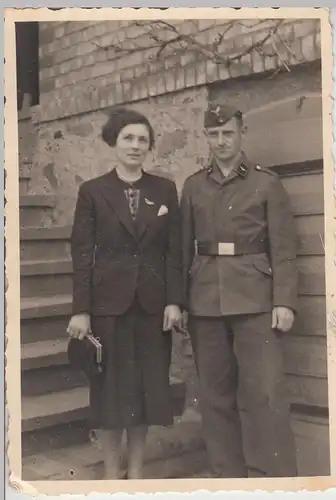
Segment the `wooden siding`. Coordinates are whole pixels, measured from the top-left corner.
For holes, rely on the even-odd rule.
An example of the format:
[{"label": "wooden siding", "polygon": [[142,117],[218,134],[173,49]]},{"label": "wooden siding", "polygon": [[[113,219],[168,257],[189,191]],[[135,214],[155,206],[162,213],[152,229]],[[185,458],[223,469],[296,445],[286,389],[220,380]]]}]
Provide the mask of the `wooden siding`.
[{"label": "wooden siding", "polygon": [[[292,426],[296,441],[298,464],[298,472],[300,476],[326,476],[330,474],[329,456],[328,452],[329,444],[329,431],[326,419],[316,416],[308,416],[293,412],[292,417]],[[253,469],[262,471],[265,469],[262,457],[258,455],[258,438],[255,434],[250,426],[250,420],[247,413],[242,411],[243,435],[247,460],[248,465]]]},{"label": "wooden siding", "polygon": [[[322,101],[320,95],[310,95],[291,98],[248,113],[245,120],[248,128],[245,145],[246,154],[261,165],[274,168],[281,176],[282,181],[290,197],[299,237],[298,263],[299,275],[299,311],[292,331],[283,337],[285,357],[285,370],[288,382],[293,419],[293,428],[297,444],[299,475],[328,475],[330,467],[329,451],[328,399],[326,317],[325,280],[323,161],[322,136]],[[245,417],[245,435],[247,454],[253,445],[253,439],[247,417]],[[258,464],[254,463],[253,466],[258,469]]]},{"label": "wooden siding", "polygon": [[263,108],[250,111],[246,116],[246,123],[248,130],[246,138],[246,150],[255,161],[266,166],[273,166],[302,163],[308,161],[323,159],[322,122],[322,99],[320,94],[309,94],[301,95],[278,102],[273,103]]}]

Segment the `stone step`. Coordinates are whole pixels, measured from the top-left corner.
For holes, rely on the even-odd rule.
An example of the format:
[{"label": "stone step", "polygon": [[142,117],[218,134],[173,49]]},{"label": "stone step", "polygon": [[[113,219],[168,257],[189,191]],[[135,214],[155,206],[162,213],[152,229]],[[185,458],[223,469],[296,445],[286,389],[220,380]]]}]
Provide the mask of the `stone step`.
[{"label": "stone step", "polygon": [[62,260],[38,260],[22,261],[20,268],[20,291],[21,297],[42,297],[72,293],[72,263],[70,259],[66,259]]},{"label": "stone step", "polygon": [[89,429],[86,421],[80,420],[69,422],[71,423],[60,424],[53,427],[49,427],[31,431],[28,431],[21,434],[21,441],[22,457],[25,457],[46,452],[49,450],[56,450],[67,447],[70,447],[82,444],[87,443],[89,438]]},{"label": "stone step", "polygon": [[[145,466],[145,478],[176,477],[189,477],[202,471],[206,466],[206,458],[201,430],[201,422],[198,413],[192,409],[187,409],[182,416],[176,418],[173,426],[167,428],[161,427],[151,427],[147,439]],[[99,446],[95,446],[89,441],[80,444],[57,449],[49,449],[43,453],[39,453],[23,457],[23,479],[27,481],[34,480],[78,480],[101,479],[102,469],[102,453]],[[122,466],[126,466],[125,439],[123,443]]]},{"label": "stone step", "polygon": [[24,157],[20,156],[19,169],[19,173],[20,175],[26,173],[30,174],[32,170],[33,166],[33,164],[32,160],[26,157]]},{"label": "stone step", "polygon": [[56,259],[65,259],[70,257],[70,250],[69,241],[71,232],[71,228],[68,226],[54,226],[50,228],[41,227],[35,228],[21,228],[20,233],[20,255],[21,261],[42,260],[47,259],[51,260]]},{"label": "stone step", "polygon": [[64,391],[87,385],[87,381],[84,375],[79,371],[73,368],[68,364],[62,364],[58,365],[53,365],[42,368],[31,369],[28,371],[23,371],[21,374],[21,392],[22,396],[37,396],[53,392]]},{"label": "stone step", "polygon": [[36,396],[68,390],[87,385],[87,381],[81,372],[72,368],[69,364],[67,355],[68,337],[66,334],[62,338],[51,340],[42,340],[32,343],[21,344],[21,386],[22,396]]},{"label": "stone step", "polygon": [[86,379],[78,370],[74,370],[69,364],[67,355],[68,335],[63,338],[54,340],[46,340],[21,345],[21,367],[22,395],[38,395],[67,390],[80,386],[87,385]]},{"label": "stone step", "polygon": [[53,315],[42,317],[34,317],[23,319],[21,319],[21,344],[34,343],[43,340],[56,340],[67,337],[66,331],[69,321],[69,314],[62,316],[53,316]]},{"label": "stone step", "polygon": [[19,192],[20,196],[24,196],[24,195],[28,194],[29,184],[31,178],[30,171],[30,170],[25,167],[20,167],[19,172]]},{"label": "stone step", "polygon": [[42,208],[53,208],[55,205],[55,200],[56,200],[54,195],[46,194],[29,194],[24,196],[20,197],[19,204],[20,208],[29,208],[33,207]]},{"label": "stone step", "polygon": [[20,178],[19,181],[19,195],[20,197],[27,194],[29,189],[29,179],[24,179]]},{"label": "stone step", "polygon": [[[58,425],[86,419],[89,413],[89,399],[88,387],[78,387],[68,390],[34,396],[22,396],[22,432],[36,431],[41,429]],[[183,410],[185,399],[185,383],[177,379],[172,378],[171,388],[174,411],[174,415],[180,415]]]},{"label": "stone step", "polygon": [[56,295],[52,297],[38,297],[28,298],[28,297],[21,299],[20,304],[21,320],[37,318],[62,317],[71,315],[71,311],[72,299],[71,295]]},{"label": "stone step", "polygon": [[58,340],[44,340],[33,343],[23,344],[21,347],[21,371],[24,372],[40,368],[51,368],[57,365],[63,365],[68,364],[67,352],[68,338],[63,338]]},{"label": "stone step", "polygon": [[19,201],[20,213],[20,227],[34,227],[43,226],[52,222],[52,212],[55,207],[56,200],[54,195],[43,195],[27,194],[20,197]]},{"label": "stone step", "polygon": [[88,412],[88,391],[87,387],[80,387],[69,390],[29,397],[22,397],[21,413],[22,425],[22,432],[30,431],[67,423],[80,420],[87,418]]},{"label": "stone step", "polygon": [[20,208],[19,215],[20,227],[28,228],[39,227],[41,226],[46,227],[50,227],[53,223],[53,208],[49,207],[44,208],[38,207],[29,207],[25,208]]},{"label": "stone step", "polygon": [[31,178],[30,170],[26,168],[20,168],[19,171],[19,181],[24,180],[30,180]]}]

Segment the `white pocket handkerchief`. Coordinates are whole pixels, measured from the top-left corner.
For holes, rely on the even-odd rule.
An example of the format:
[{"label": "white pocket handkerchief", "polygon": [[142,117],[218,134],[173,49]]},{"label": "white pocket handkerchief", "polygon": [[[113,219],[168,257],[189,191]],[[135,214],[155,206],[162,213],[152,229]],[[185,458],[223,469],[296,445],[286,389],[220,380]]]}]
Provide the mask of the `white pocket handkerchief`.
[{"label": "white pocket handkerchief", "polygon": [[162,204],[159,210],[157,215],[160,216],[166,215],[168,213],[168,209],[167,206],[163,205]]}]

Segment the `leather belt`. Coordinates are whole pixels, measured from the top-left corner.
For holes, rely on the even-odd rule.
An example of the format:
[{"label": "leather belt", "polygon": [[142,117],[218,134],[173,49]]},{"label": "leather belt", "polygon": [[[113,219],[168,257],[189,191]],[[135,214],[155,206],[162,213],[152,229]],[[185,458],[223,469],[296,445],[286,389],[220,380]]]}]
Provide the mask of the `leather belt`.
[{"label": "leather belt", "polygon": [[208,256],[232,256],[265,253],[267,252],[267,247],[266,242],[262,241],[256,241],[252,243],[216,242],[218,243],[203,243],[197,242],[196,248],[199,255]]}]

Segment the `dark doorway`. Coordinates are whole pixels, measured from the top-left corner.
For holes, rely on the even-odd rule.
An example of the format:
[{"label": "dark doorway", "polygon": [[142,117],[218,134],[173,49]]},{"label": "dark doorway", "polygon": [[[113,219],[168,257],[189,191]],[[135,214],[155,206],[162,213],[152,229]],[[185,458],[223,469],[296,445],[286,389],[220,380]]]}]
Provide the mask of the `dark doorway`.
[{"label": "dark doorway", "polygon": [[39,31],[37,22],[15,22],[16,40],[16,58],[17,80],[17,104],[18,110],[22,110],[23,100],[26,93],[29,97],[30,105],[33,106],[39,104]]}]

